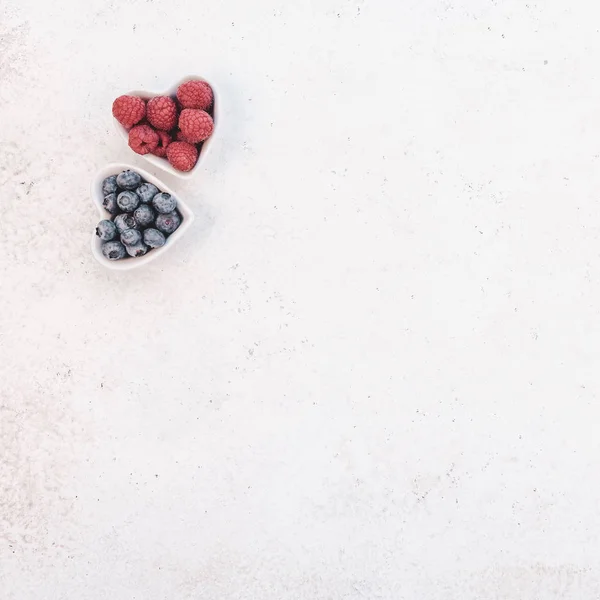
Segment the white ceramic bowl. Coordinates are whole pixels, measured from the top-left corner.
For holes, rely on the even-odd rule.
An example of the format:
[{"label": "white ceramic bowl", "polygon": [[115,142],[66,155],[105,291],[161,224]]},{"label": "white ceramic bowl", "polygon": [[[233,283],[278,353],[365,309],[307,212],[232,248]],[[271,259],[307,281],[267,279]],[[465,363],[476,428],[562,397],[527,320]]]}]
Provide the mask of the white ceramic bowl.
[{"label": "white ceramic bowl", "polygon": [[159,179],[142,169],[125,163],[113,163],[107,165],[96,173],[92,181],[90,192],[91,198],[98,210],[99,220],[106,219],[111,219],[111,215],[103,207],[102,181],[107,177],[128,169],[138,172],[144,180],[153,184],[163,192],[169,193],[177,199],[177,207],[182,217],[182,222],[176,231],[167,238],[166,243],[163,247],[150,250],[144,257],[133,257],[112,261],[104,257],[101,250],[102,242],[95,233],[95,224],[92,233],[91,247],[94,257],[104,266],[113,270],[124,271],[144,266],[168,252],[190,227],[194,220],[194,215],[190,208],[181,198]]},{"label": "white ceramic bowl", "polygon": [[[167,90],[159,93],[137,90],[129,91],[126,95],[138,96],[146,100],[153,97],[166,95],[174,97],[179,86],[185,82],[193,80],[206,81],[211,87],[213,91],[213,112],[214,130],[210,137],[202,144],[196,164],[189,172],[183,172],[173,168],[166,158],[157,157],[151,154],[139,155],[142,159],[146,160],[155,166],[166,171],[179,178],[190,178],[194,175],[203,161],[212,146],[213,141],[218,127],[219,117],[219,100],[217,91],[215,87],[212,83],[201,77],[193,76],[188,76],[179,81]],[[120,124],[117,120],[113,118],[116,129],[128,146],[129,131]]]}]

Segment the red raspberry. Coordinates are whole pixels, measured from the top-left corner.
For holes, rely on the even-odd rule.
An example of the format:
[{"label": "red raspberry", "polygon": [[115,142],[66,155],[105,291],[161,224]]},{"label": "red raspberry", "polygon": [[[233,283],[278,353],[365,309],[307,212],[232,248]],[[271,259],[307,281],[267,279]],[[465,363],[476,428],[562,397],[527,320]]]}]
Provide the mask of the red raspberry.
[{"label": "red raspberry", "polygon": [[150,150],[152,154],[163,158],[166,157],[166,151],[167,147],[171,142],[171,136],[166,131],[157,130],[156,132],[159,137],[159,142],[157,147],[153,150]]},{"label": "red raspberry", "polygon": [[205,81],[191,81],[181,84],[177,91],[177,97],[179,101],[184,108],[193,108],[207,110],[211,105],[213,101],[213,92],[210,86]]},{"label": "red raspberry", "polygon": [[174,100],[166,95],[152,98],[148,101],[146,110],[149,123],[157,129],[167,131],[175,127],[177,120],[177,108]]},{"label": "red raspberry", "polygon": [[141,155],[144,155],[155,150],[157,148],[159,141],[159,136],[157,132],[148,125],[138,125],[132,128],[129,133],[129,145],[133,151]]},{"label": "red raspberry", "polygon": [[203,141],[212,134],[214,127],[213,119],[208,113],[203,110],[193,109],[183,109],[179,118],[179,126],[183,135],[191,142],[196,143]]},{"label": "red raspberry", "polygon": [[190,171],[197,162],[198,154],[196,147],[188,143],[176,141],[168,145],[166,153],[168,160],[173,167],[181,171]]},{"label": "red raspberry", "polygon": [[113,102],[112,109],[112,114],[125,128],[129,129],[142,120],[146,113],[146,107],[144,102],[141,98],[133,96],[122,95]]}]

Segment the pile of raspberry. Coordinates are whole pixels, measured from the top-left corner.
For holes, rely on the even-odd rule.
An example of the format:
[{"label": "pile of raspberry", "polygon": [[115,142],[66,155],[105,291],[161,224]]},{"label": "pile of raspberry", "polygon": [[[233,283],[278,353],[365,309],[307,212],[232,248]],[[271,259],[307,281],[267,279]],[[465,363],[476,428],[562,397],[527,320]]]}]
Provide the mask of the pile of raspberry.
[{"label": "pile of raspberry", "polygon": [[112,114],[129,132],[129,145],[136,153],[144,155],[149,153],[167,159],[172,166],[181,171],[190,171],[196,163],[202,143],[212,134],[214,127],[212,112],[214,98],[212,89],[206,82],[197,80],[183,83],[177,90],[175,99],[169,96],[157,96],[146,101],[140,97],[125,95],[118,97],[113,103]]}]

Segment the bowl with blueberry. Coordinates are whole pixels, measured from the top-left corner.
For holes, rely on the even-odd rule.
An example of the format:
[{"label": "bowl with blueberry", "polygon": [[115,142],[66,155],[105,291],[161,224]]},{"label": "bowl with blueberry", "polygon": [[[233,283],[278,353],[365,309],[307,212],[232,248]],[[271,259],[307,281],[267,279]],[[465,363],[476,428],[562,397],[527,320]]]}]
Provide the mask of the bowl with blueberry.
[{"label": "bowl with blueberry", "polygon": [[194,220],[194,215],[188,206],[161,181],[142,169],[123,164],[111,164],[98,171],[92,182],[91,197],[98,209],[101,219],[94,229],[91,245],[93,256],[106,267],[115,270],[127,270],[145,265],[166,252],[182,237]]}]

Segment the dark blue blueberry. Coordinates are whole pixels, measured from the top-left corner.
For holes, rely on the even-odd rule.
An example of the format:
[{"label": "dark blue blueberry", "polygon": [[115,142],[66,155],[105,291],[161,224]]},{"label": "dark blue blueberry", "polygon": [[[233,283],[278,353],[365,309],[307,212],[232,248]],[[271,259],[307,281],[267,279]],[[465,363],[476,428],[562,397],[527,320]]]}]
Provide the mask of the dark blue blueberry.
[{"label": "dark blue blueberry", "polygon": [[140,198],[141,202],[146,203],[151,202],[155,195],[159,192],[158,188],[154,185],[147,182],[140,185],[136,190],[136,192]]},{"label": "dark blue blueberry", "polygon": [[121,241],[124,245],[129,246],[136,245],[142,241],[142,235],[140,231],[135,229],[126,229],[121,233],[120,238]]},{"label": "dark blue blueberry", "polygon": [[174,197],[167,193],[160,193],[155,195],[152,201],[152,204],[158,213],[165,214],[172,213],[175,209],[177,205],[177,201]]},{"label": "dark blue blueberry", "polygon": [[116,178],[117,180],[117,175],[112,175],[114,176],[110,176],[103,180],[102,185],[102,192],[104,197],[110,194],[116,193],[118,188]]},{"label": "dark blue blueberry", "polygon": [[178,212],[174,210],[174,212],[167,214],[159,214],[156,220],[156,228],[160,231],[167,235],[171,234],[178,228],[181,223],[181,218]]},{"label": "dark blue blueberry", "polygon": [[110,260],[117,260],[126,257],[127,253],[125,248],[121,242],[117,241],[109,241],[102,244],[102,252],[105,257]]},{"label": "dark blue blueberry", "polygon": [[127,246],[125,247],[126,251],[130,256],[135,257],[140,257],[146,254],[148,250],[147,246],[140,242],[139,244]]},{"label": "dark blue blueberry", "polygon": [[117,235],[117,229],[115,225],[112,221],[108,220],[103,220],[98,223],[96,230],[96,235],[103,241],[109,241],[114,239]]},{"label": "dark blue blueberry", "polygon": [[132,214],[123,213],[114,218],[114,222],[118,232],[120,234],[127,229],[137,229],[138,226]]},{"label": "dark blue blueberry", "polygon": [[138,206],[140,202],[140,199],[134,191],[124,191],[119,194],[117,198],[117,203],[119,208],[125,212],[131,212],[135,210]]},{"label": "dark blue blueberry", "polygon": [[141,227],[147,227],[153,223],[155,218],[155,214],[153,209],[147,204],[141,204],[134,212],[134,217],[137,223]]},{"label": "dark blue blueberry", "polygon": [[117,198],[115,193],[112,193],[104,197],[103,204],[104,209],[111,214],[115,215],[119,213],[120,211],[119,207],[117,203]]},{"label": "dark blue blueberry", "polygon": [[160,247],[164,245],[166,241],[164,234],[156,229],[152,228],[144,230],[143,239],[144,243],[151,248],[156,248]]},{"label": "dark blue blueberry", "polygon": [[141,185],[142,179],[140,175],[134,171],[129,170],[125,170],[117,176],[116,181],[117,185],[122,189],[127,190],[134,190]]}]

